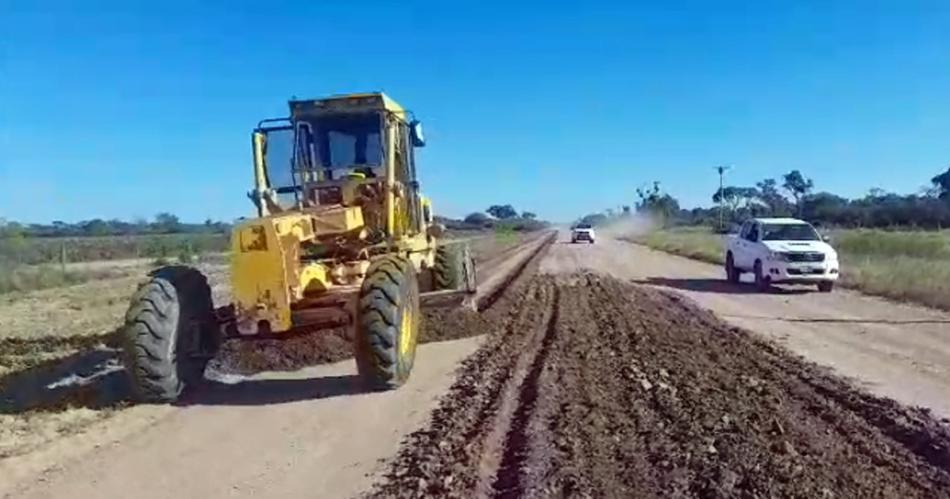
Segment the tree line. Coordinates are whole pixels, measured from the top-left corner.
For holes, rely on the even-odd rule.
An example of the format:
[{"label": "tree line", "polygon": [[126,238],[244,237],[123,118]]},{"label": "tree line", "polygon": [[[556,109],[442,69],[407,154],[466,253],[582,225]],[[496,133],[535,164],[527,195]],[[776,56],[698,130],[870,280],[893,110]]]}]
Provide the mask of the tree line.
[{"label": "tree line", "polygon": [[[793,216],[821,224],[849,227],[883,228],[898,226],[908,226],[924,228],[941,228],[950,227],[950,166],[946,171],[931,177],[929,186],[918,193],[898,194],[879,189],[872,189],[862,197],[850,199],[825,191],[815,191],[815,183],[798,170],[793,170],[782,176],[780,182],[776,179],[765,179],[752,186],[727,186],[717,190],[712,196],[712,203],[721,204],[728,222],[736,222],[751,216]],[[712,222],[718,215],[718,207],[691,210],[680,217],[690,222]]]},{"label": "tree line", "polygon": [[[819,224],[847,227],[885,228],[898,226],[937,229],[950,227],[950,168],[932,177],[928,187],[914,194],[899,194],[873,188],[863,197],[850,199],[825,191],[816,191],[814,182],[799,170],[793,170],[780,177],[763,179],[752,186],[723,186],[711,195],[712,206],[689,209],[682,209],[676,199],[662,190],[659,182],[654,182],[651,187],[636,189],[637,200],[634,207],[637,213],[646,214],[663,224],[670,225],[697,224],[718,225],[721,213],[724,224],[730,225],[751,217],[797,217]],[[618,216],[630,215],[631,206],[622,206],[619,210],[609,209],[599,213],[588,214],[577,221],[599,225]]]},{"label": "tree line", "polygon": [[221,234],[230,232],[230,224],[224,222],[208,219],[201,223],[184,223],[174,214],[164,212],[156,215],[151,221],[140,219],[133,221],[94,219],[71,223],[56,221],[46,224],[26,224],[0,219],[0,237],[82,237],[148,235],[165,234]]}]

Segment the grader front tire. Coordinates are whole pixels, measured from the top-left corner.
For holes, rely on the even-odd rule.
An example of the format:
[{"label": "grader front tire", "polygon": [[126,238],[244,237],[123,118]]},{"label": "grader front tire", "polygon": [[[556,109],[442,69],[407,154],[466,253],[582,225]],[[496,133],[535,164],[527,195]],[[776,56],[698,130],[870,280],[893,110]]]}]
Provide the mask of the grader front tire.
[{"label": "grader front tire", "polygon": [[371,389],[394,389],[405,383],[409,376],[414,362],[418,334],[420,310],[418,281],[415,269],[408,259],[391,255],[376,260],[369,268],[359,294],[357,323],[355,333],[355,354],[359,375]]},{"label": "grader front tire", "polygon": [[151,279],[142,285],[134,295],[128,309],[122,334],[124,363],[130,378],[133,393],[139,401],[157,403],[175,401],[185,389],[201,381],[206,364],[217,348],[219,342],[214,327],[214,314],[210,288],[205,277],[197,269],[181,266],[160,268],[151,274]]}]

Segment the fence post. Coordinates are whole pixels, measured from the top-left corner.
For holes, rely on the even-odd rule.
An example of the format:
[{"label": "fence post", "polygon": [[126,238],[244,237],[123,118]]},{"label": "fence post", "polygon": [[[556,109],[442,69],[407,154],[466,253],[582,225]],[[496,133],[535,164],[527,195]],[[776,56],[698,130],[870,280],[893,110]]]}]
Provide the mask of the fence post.
[{"label": "fence post", "polygon": [[60,261],[62,273],[65,274],[66,272],[66,262],[67,258],[66,249],[66,243],[61,241],[60,256]]}]

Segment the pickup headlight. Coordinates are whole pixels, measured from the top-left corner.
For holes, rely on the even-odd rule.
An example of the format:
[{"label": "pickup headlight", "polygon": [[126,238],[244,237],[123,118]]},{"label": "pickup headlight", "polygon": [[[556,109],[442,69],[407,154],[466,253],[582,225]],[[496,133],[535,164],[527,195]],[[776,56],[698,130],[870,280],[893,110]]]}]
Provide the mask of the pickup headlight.
[{"label": "pickup headlight", "polygon": [[770,251],[769,255],[769,259],[773,261],[779,261],[786,262],[790,259],[787,253],[781,252]]}]

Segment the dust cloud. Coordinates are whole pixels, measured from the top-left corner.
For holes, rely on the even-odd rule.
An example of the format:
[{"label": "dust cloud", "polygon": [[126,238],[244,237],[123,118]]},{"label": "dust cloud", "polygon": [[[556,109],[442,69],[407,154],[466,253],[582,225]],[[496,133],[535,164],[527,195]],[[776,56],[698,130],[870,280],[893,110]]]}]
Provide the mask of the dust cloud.
[{"label": "dust cloud", "polygon": [[644,235],[654,230],[660,225],[657,220],[650,216],[645,214],[630,214],[632,215],[615,218],[602,225],[595,227],[596,233],[599,238],[626,239]]}]

